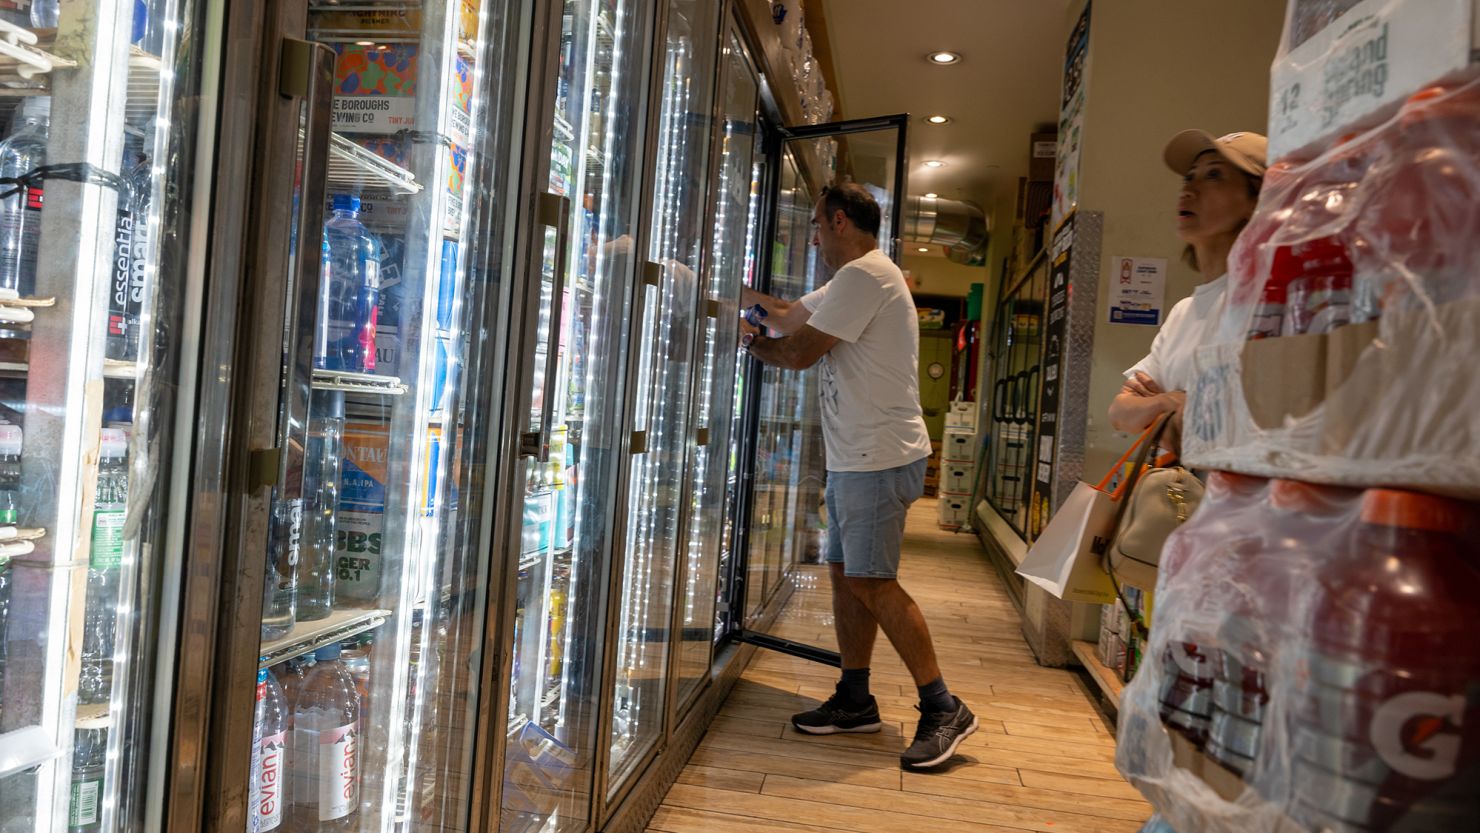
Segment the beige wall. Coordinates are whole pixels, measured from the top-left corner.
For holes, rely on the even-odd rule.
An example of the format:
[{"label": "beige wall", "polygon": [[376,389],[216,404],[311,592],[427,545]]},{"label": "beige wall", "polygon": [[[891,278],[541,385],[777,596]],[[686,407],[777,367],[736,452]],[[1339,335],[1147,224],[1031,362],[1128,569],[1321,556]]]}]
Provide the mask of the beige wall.
[{"label": "beige wall", "polygon": [[924,256],[912,253],[915,244],[906,242],[907,251],[902,258],[902,268],[909,271],[912,277],[918,279],[918,285],[911,284],[913,293],[964,297],[969,294],[971,283],[987,283],[988,269],[961,265],[939,256]]},{"label": "beige wall", "polygon": [[[1237,130],[1264,132],[1267,121],[1268,75],[1283,21],[1285,0],[1244,0],[1238,3],[1173,3],[1162,0],[1104,0],[1094,3],[1081,176],[1081,209],[1104,211],[1105,221],[1090,397],[1086,475],[1104,472],[1132,438],[1111,430],[1104,412],[1121,384],[1121,372],[1148,352],[1155,327],[1107,323],[1110,258],[1125,256],[1161,257],[1169,261],[1166,307],[1191,293],[1200,278],[1178,259],[1182,248],[1173,230],[1178,177],[1165,168],[1160,155],[1167,139],[1182,128],[1198,127],[1219,135]],[[1075,0],[1068,5],[1065,37],[1076,21],[1085,3]]]}]

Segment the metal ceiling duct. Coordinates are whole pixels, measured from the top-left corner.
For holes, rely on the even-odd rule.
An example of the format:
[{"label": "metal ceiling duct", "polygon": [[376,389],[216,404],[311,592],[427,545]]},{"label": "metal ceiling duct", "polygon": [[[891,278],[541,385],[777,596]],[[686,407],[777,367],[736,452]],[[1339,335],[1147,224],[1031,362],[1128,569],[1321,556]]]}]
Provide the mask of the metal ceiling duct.
[{"label": "metal ceiling duct", "polygon": [[954,262],[977,264],[984,262],[990,232],[986,216],[981,208],[968,202],[925,197],[910,197],[906,206],[903,238],[911,242],[938,245],[947,248],[947,257]]}]

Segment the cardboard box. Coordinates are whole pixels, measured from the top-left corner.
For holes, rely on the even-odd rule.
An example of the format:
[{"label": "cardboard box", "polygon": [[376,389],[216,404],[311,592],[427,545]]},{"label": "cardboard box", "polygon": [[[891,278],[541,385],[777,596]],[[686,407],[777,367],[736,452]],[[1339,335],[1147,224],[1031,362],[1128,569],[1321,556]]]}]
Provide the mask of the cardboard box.
[{"label": "cardboard box", "polygon": [[1279,54],[1272,67],[1269,127],[1269,157],[1272,161],[1313,143],[1326,141],[1359,125],[1379,121],[1408,96],[1437,79],[1469,65],[1475,45],[1480,0],[1363,0],[1333,19],[1332,14],[1341,9],[1326,0],[1290,0]]},{"label": "cardboard box", "polygon": [[974,463],[970,464],[952,462],[945,467],[942,482],[944,491],[959,494],[969,494],[973,492],[976,481],[976,472]]},{"label": "cardboard box", "polygon": [[1054,177],[1057,153],[1057,133],[1053,132],[1033,133],[1030,138],[1029,157],[1029,180],[1035,182],[1051,182]]},{"label": "cardboard box", "polygon": [[976,460],[976,445],[974,432],[970,431],[948,429],[944,435],[942,458],[947,464],[954,462],[966,462],[974,464]]},{"label": "cardboard box", "polygon": [[1472,384],[1474,357],[1480,354],[1480,298],[1437,305],[1432,310],[1389,314],[1375,322],[1345,326],[1328,333],[1205,346],[1194,357],[1197,378],[1188,397],[1184,457],[1188,466],[1341,485],[1411,488],[1467,499],[1480,499],[1480,457],[1473,444],[1480,431],[1480,385]]},{"label": "cardboard box", "polygon": [[966,523],[969,516],[970,495],[941,493],[938,500],[938,523],[942,528],[951,529],[957,529]]},{"label": "cardboard box", "polygon": [[962,431],[975,433],[977,426],[977,407],[975,402],[969,401],[955,401],[950,404],[950,408],[946,415],[945,429],[958,429]]}]

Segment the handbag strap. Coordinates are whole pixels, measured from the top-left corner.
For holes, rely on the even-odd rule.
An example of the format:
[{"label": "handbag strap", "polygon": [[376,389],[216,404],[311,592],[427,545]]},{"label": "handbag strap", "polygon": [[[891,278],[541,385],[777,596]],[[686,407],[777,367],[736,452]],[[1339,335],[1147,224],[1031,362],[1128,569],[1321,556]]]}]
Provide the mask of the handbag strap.
[{"label": "handbag strap", "polygon": [[[1097,491],[1104,492],[1110,481],[1136,451],[1144,447],[1153,432],[1158,429],[1158,423],[1154,420],[1140,435],[1112,466],[1100,483],[1095,487]],[[1143,452],[1142,459],[1146,456]],[[1156,436],[1159,440],[1159,432]],[[1154,439],[1152,445],[1156,444]]]},{"label": "handbag strap", "polygon": [[[1137,459],[1121,490],[1121,494],[1113,521],[1106,538],[1096,540],[1093,545],[1094,550],[1100,557],[1123,609],[1139,635],[1144,638],[1149,634],[1149,629],[1139,614],[1131,607],[1115,574],[1111,558],[1106,557],[1108,548],[1117,536],[1152,448],[1156,447],[1172,417],[1172,413],[1164,413],[1147,430],[1151,441],[1143,443],[1138,442],[1140,449]],[[1116,464],[1117,468],[1123,464],[1123,460]]]}]

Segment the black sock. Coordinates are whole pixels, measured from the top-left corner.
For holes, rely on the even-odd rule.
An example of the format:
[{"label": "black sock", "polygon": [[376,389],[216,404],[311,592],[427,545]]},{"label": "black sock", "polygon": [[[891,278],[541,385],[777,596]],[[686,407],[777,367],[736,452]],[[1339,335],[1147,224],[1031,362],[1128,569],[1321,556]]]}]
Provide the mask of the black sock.
[{"label": "black sock", "polygon": [[920,698],[922,711],[945,712],[952,712],[956,710],[956,700],[950,693],[942,677],[938,677],[931,682],[917,688]]},{"label": "black sock", "polygon": [[837,689],[844,699],[853,704],[862,705],[868,703],[870,699],[869,682],[870,672],[869,668],[853,669],[843,669],[842,676]]}]

